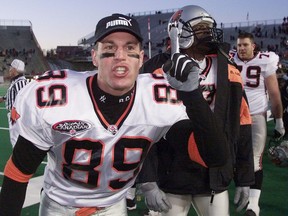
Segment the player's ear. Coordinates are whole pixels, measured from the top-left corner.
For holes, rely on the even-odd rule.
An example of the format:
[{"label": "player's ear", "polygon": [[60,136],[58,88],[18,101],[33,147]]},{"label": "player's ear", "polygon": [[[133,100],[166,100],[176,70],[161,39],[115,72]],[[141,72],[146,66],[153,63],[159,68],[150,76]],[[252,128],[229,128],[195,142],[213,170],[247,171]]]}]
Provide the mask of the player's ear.
[{"label": "player's ear", "polygon": [[98,67],[98,61],[96,57],[97,57],[97,50],[95,49],[91,49],[91,52],[92,62],[94,66]]},{"label": "player's ear", "polygon": [[143,64],[144,60],[144,50],[141,50],[140,53],[140,58],[139,67],[141,68]]}]

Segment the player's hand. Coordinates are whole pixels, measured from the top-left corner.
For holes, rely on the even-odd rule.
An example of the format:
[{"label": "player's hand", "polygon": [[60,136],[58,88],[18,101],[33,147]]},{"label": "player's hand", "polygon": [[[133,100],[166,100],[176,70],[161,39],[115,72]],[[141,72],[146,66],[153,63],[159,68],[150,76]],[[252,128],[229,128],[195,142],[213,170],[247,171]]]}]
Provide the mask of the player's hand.
[{"label": "player's hand", "polygon": [[162,67],[163,71],[167,74],[167,79],[170,85],[174,88],[181,91],[192,91],[198,88],[199,84],[199,77],[200,69],[198,64],[192,59],[188,56],[183,54],[178,53],[174,53],[171,59],[167,60]]},{"label": "player's hand", "polygon": [[245,187],[236,187],[236,189],[234,199],[234,204],[237,206],[236,211],[239,212],[244,208],[245,208],[248,203],[249,199],[249,194],[250,188],[247,186],[243,186]]},{"label": "player's hand", "polygon": [[284,125],[282,118],[277,118],[275,121],[274,136],[273,138],[277,141],[281,139],[285,134],[285,130]]},{"label": "player's hand", "polygon": [[168,212],[172,207],[164,192],[161,190],[159,188],[156,182],[148,182],[140,185],[140,188],[145,198],[145,202],[148,209],[159,212]]}]

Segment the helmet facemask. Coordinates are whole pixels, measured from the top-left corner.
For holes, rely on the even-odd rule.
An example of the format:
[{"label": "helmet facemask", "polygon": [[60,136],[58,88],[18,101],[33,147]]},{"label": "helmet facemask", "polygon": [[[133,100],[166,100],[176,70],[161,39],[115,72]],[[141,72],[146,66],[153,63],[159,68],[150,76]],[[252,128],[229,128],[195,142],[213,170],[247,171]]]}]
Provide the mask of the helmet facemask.
[{"label": "helmet facemask", "polygon": [[182,31],[180,35],[179,40],[180,48],[185,49],[187,49],[191,47],[201,46],[202,50],[206,46],[208,50],[215,49],[215,45],[219,43],[223,42],[223,31],[220,29],[218,29],[214,26],[216,26],[216,22],[210,17],[201,17],[193,20],[191,20],[183,24]]},{"label": "helmet facemask", "polygon": [[[217,29],[215,20],[202,8],[198,6],[192,5],[184,7],[178,11],[172,16],[168,25],[168,32],[170,32],[171,25],[175,25],[175,17],[177,20],[178,24],[177,26],[179,34],[179,45],[181,49],[187,49],[193,46],[202,46],[206,45],[211,50],[210,46],[214,48],[216,44],[223,42],[223,32],[221,29]],[[206,37],[199,37],[201,30],[197,30],[197,28],[195,32],[195,26],[201,23],[206,24],[205,31],[203,28],[203,32],[205,32]]]}]

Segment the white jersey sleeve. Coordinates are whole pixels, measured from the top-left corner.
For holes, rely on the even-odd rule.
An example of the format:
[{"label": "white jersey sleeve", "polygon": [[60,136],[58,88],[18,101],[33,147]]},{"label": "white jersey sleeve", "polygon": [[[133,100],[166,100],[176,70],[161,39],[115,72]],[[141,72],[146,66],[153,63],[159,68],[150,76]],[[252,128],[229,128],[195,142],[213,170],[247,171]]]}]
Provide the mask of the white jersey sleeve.
[{"label": "white jersey sleeve", "polygon": [[266,65],[264,62],[263,67],[263,75],[265,78],[271,75],[271,74],[275,74],[278,68],[279,58],[279,56],[274,52],[261,52],[257,54],[258,58],[260,59],[260,58],[264,60],[262,61],[266,61]]},{"label": "white jersey sleeve", "polygon": [[110,125],[104,118],[97,106],[92,93],[92,85],[90,81],[94,76],[95,72],[77,72],[66,70],[51,71],[36,80],[27,87],[16,100],[14,114],[20,135],[29,140],[40,149],[48,151],[48,163],[45,170],[44,191],[50,198],[62,205],[85,207],[97,206],[102,207],[109,206],[124,198],[128,189],[132,186],[151,145],[163,137],[174,123],[184,119],[188,119],[184,105],[177,99],[176,91],[170,87],[166,79],[149,74],[142,74],[138,76],[133,96],[127,109],[115,124]]},{"label": "white jersey sleeve", "polygon": [[[83,83],[88,76],[91,75],[91,72],[77,72],[65,70],[57,71],[49,71],[38,79],[30,83],[30,85],[25,88],[25,91],[21,91],[19,96],[15,102],[14,106],[21,117],[16,123],[19,133],[25,138],[29,140],[42,150],[48,150],[57,143],[63,142],[63,135],[59,136],[54,130],[51,130],[51,122],[57,121],[59,119],[67,119],[70,112],[76,117],[75,109],[72,110],[70,106],[68,106],[69,100],[76,100],[81,104],[82,101],[85,105],[86,100],[80,96],[83,94]],[[64,140],[69,139],[72,135],[68,133]],[[70,95],[72,89],[79,94]],[[65,80],[65,85],[63,84],[63,80]]]}]

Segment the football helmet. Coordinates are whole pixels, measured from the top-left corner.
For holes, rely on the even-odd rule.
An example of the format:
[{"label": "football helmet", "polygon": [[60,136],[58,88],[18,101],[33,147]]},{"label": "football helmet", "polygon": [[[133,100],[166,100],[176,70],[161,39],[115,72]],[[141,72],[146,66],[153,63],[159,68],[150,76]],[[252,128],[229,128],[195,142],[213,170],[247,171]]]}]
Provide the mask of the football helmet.
[{"label": "football helmet", "polygon": [[[179,35],[178,34],[179,40],[179,48],[186,49],[192,46],[195,41],[201,42],[201,40],[206,42],[215,43],[223,42],[223,30],[215,28],[217,24],[216,22],[207,11],[200,7],[195,5],[188,5],[175,12],[170,19],[168,25],[168,32],[170,37],[170,31],[172,27],[177,27]],[[205,31],[209,31],[209,37],[199,39],[194,29],[192,28],[199,23],[204,23],[208,24],[208,29],[205,29]],[[199,34],[199,29],[198,32]]]},{"label": "football helmet", "polygon": [[268,156],[273,163],[278,166],[283,167],[288,167],[288,140],[284,140],[278,145],[276,145],[269,147],[268,152]]}]

